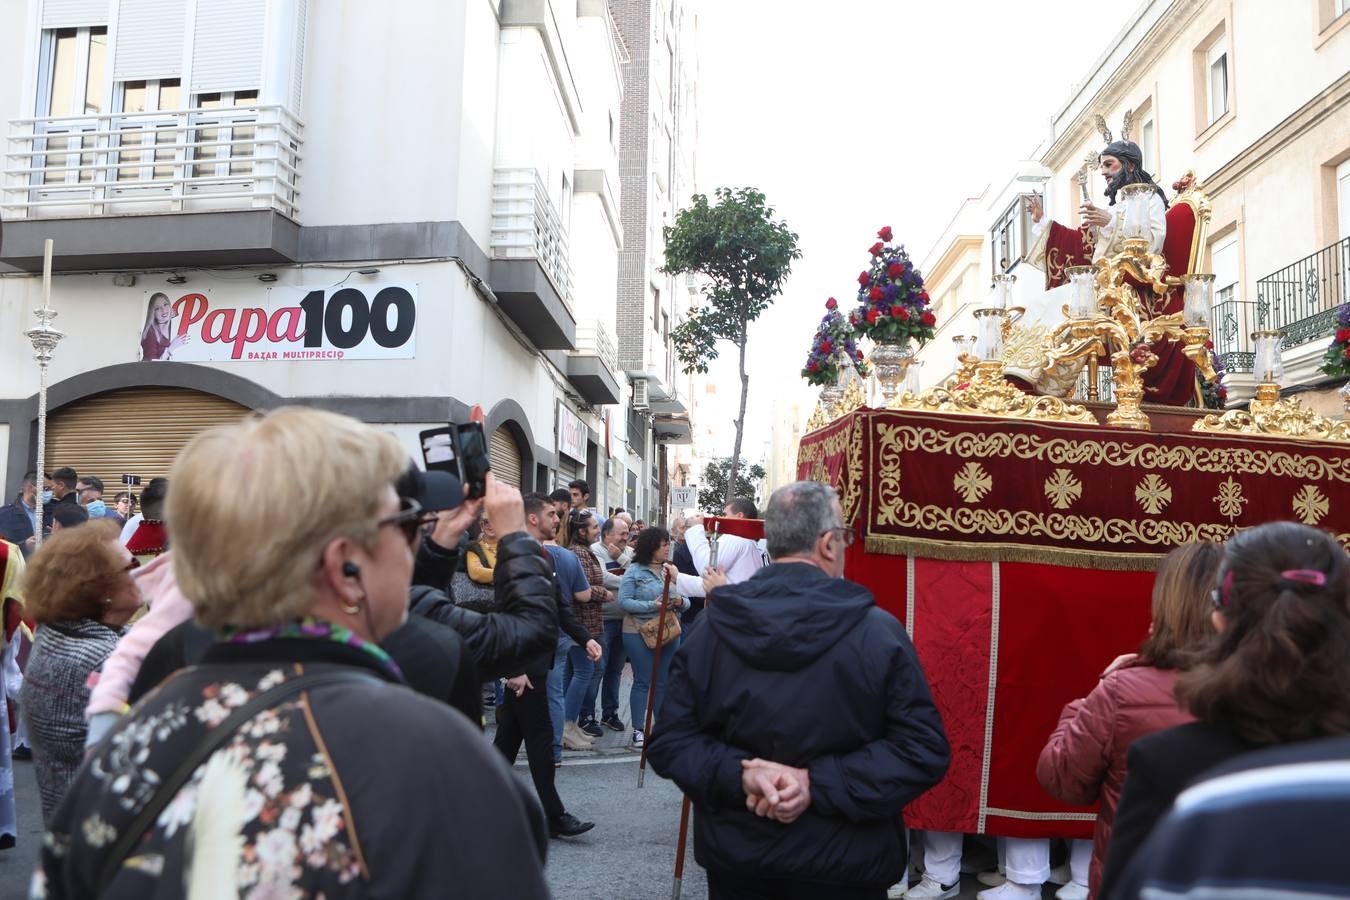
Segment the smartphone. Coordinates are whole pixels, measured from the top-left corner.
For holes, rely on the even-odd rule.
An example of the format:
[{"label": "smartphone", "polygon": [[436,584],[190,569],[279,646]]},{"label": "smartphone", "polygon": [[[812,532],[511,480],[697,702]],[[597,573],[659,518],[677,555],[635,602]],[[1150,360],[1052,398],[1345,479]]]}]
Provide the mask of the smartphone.
[{"label": "smartphone", "polygon": [[141,483],[141,478],[139,475],[127,474],[122,474],[122,483],[127,486],[139,486]]},{"label": "smartphone", "polygon": [[472,499],[485,496],[486,484],[486,476],[491,467],[487,443],[482,424],[477,422],[456,425],[456,441],[458,448],[461,471],[461,480],[468,488],[467,496]]},{"label": "smartphone", "polygon": [[421,431],[419,435],[426,470],[443,471],[461,478],[459,466],[459,456],[455,440],[455,433],[453,425]]}]

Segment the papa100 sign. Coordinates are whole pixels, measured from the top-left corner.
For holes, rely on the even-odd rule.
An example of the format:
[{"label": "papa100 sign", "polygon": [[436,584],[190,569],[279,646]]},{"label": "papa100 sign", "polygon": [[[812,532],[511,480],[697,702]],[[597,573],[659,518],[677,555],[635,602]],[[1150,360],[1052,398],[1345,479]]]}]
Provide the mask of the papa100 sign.
[{"label": "papa100 sign", "polygon": [[384,284],[378,285],[329,288],[279,286],[267,289],[261,299],[257,288],[215,288],[178,294],[146,292],[145,316],[141,331],[141,359],[148,360],[203,361],[268,361],[414,358],[417,314],[417,287],[413,284]]}]

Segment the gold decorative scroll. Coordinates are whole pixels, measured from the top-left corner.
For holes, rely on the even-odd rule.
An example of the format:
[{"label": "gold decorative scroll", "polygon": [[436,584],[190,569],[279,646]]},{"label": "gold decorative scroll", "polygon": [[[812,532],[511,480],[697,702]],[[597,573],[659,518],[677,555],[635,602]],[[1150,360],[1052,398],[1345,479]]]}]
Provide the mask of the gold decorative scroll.
[{"label": "gold decorative scroll", "polygon": [[1206,433],[1274,435],[1297,440],[1350,441],[1350,423],[1326,418],[1303,406],[1296,397],[1268,402],[1253,400],[1247,410],[1230,410],[1221,414],[1207,415],[1193,426],[1193,431]]},{"label": "gold decorative scroll", "polygon": [[1065,422],[1097,425],[1097,419],[1083,406],[1066,402],[1056,397],[1028,395],[1002,378],[996,380],[974,379],[964,386],[931,388],[918,395],[906,391],[891,404],[892,409],[1027,419],[1052,422]]}]

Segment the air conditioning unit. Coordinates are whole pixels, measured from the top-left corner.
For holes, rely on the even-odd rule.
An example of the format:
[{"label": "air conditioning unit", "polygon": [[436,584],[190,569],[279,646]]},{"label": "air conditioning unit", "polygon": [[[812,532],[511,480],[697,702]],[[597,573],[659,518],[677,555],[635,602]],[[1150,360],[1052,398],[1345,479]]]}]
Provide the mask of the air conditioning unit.
[{"label": "air conditioning unit", "polygon": [[640,410],[644,411],[650,409],[648,393],[648,382],[644,379],[638,379],[633,382],[633,395],[632,408],[635,410]]}]

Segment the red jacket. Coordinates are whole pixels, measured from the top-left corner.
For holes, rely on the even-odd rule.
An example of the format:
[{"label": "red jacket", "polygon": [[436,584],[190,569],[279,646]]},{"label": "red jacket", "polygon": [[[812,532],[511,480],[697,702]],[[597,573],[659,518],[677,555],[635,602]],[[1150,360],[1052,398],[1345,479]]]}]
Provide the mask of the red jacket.
[{"label": "red jacket", "polygon": [[1178,708],[1174,693],[1178,671],[1162,670],[1134,661],[1106,674],[1086,698],[1071,702],[1063,709],[1058,725],[1039,756],[1036,776],[1047,793],[1070,805],[1090,805],[1101,801],[1096,823],[1089,881],[1090,898],[1095,898],[1101,879],[1115,813],[1126,776],[1127,751],[1132,742],[1143,736],[1194,720],[1189,713]]}]

